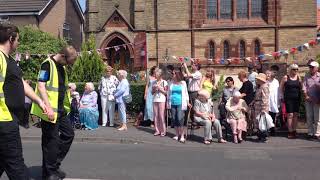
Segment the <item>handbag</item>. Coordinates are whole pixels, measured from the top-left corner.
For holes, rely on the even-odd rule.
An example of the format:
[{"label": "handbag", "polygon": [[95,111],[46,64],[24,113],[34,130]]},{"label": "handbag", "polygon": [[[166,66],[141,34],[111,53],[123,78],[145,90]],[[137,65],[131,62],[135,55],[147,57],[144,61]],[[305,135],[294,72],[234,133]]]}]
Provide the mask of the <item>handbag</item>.
[{"label": "handbag", "polygon": [[130,92],[128,95],[122,97],[123,101],[127,104],[132,102],[132,96]]}]

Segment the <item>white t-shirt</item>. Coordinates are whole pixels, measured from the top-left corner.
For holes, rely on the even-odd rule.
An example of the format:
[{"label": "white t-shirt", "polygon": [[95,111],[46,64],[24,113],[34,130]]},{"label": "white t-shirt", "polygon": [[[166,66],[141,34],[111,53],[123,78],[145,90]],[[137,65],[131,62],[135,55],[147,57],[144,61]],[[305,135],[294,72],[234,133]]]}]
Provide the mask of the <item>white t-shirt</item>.
[{"label": "white t-shirt", "polygon": [[[159,92],[155,92],[153,95],[153,102],[166,102],[166,96],[162,93],[158,91]],[[167,89],[168,84],[167,81],[163,80],[159,81],[161,82],[155,81],[153,82],[152,87],[158,86],[162,89]]]},{"label": "white t-shirt", "polygon": [[192,92],[199,91],[201,89],[200,85],[201,83],[202,75],[200,71],[196,71],[190,75],[193,75],[191,76],[193,77],[189,78],[188,91]]}]

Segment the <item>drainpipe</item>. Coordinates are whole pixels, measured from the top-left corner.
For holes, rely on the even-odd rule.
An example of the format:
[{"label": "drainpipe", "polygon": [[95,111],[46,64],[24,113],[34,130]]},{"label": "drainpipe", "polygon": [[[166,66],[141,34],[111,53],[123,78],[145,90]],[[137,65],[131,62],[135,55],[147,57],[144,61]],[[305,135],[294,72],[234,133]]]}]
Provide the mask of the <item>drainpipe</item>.
[{"label": "drainpipe", "polygon": [[191,24],[191,57],[194,58],[195,58],[195,54],[194,43],[195,42],[194,37],[193,22],[193,0],[191,0],[191,6],[190,4],[191,12],[191,18],[190,22]]},{"label": "drainpipe", "polygon": [[279,4],[279,0],[275,0],[275,5],[274,3],[275,11],[275,51],[279,51],[279,19],[278,15],[279,11],[278,13]]},{"label": "drainpipe", "polygon": [[159,52],[158,35],[158,0],[155,0],[154,3],[154,16],[155,16],[154,20],[156,32],[155,37],[156,35],[156,54],[157,62],[157,66],[159,66],[159,54],[158,50]]}]

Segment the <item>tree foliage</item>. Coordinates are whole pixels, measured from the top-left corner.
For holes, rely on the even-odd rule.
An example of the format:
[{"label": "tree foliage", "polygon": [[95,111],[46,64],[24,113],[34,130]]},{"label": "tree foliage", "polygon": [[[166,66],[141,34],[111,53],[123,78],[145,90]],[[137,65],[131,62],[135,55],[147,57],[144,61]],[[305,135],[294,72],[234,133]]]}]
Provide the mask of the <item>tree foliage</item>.
[{"label": "tree foliage", "polygon": [[[24,78],[26,79],[30,79],[34,81],[37,79],[38,72],[40,68],[41,62],[47,58],[47,54],[53,53],[57,53],[62,47],[66,45],[66,43],[64,40],[56,38],[48,33],[42,31],[38,29],[31,26],[25,26],[27,27],[20,28],[20,44],[17,51],[20,53],[24,53],[37,54],[32,56],[31,57],[31,58],[27,60],[22,59],[22,60],[19,64],[24,73]],[[43,55],[44,56],[39,56],[39,55]]]},{"label": "tree foliage", "polygon": [[103,61],[101,57],[95,49],[95,39],[93,35],[90,35],[90,37],[88,41],[82,44],[82,51],[80,56],[79,56],[70,73],[70,81],[77,82],[98,82],[103,74],[104,72],[104,65]]}]

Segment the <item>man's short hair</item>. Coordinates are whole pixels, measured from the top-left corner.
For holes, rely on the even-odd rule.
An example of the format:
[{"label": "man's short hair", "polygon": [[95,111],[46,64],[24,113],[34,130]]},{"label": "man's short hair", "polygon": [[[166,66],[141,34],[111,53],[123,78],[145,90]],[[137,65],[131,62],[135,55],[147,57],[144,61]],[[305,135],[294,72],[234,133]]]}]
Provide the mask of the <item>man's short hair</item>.
[{"label": "man's short hair", "polygon": [[[0,44],[3,44],[9,40],[14,41],[15,41],[16,38],[19,32],[19,30],[15,25],[7,23],[0,23]],[[13,39],[10,39],[11,38]]]},{"label": "man's short hair", "polygon": [[64,47],[59,51],[59,54],[61,54],[65,55],[65,58],[68,58],[73,56],[76,57],[77,55],[76,49],[72,46],[68,45]]}]

